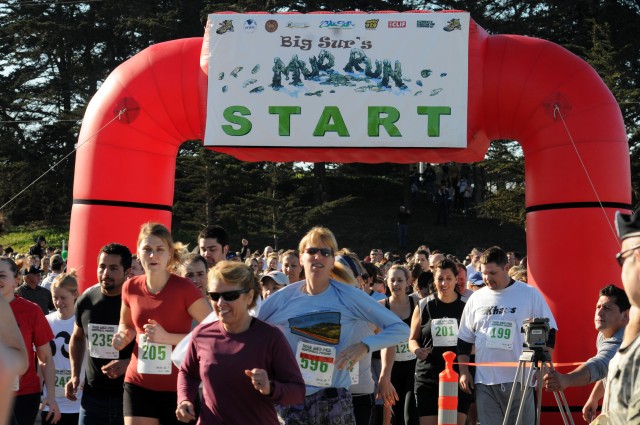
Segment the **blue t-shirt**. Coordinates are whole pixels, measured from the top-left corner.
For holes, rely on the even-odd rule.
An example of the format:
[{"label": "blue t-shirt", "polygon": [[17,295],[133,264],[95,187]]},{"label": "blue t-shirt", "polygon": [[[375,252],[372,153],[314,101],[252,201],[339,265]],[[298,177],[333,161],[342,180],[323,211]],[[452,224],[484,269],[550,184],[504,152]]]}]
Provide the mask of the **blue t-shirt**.
[{"label": "blue t-shirt", "polygon": [[[334,347],[336,356],[353,344],[363,342],[369,346],[372,352],[385,347],[392,346],[408,340],[410,328],[392,312],[386,309],[361,290],[330,279],[330,286],[323,292],[314,296],[303,292],[305,281],[297,282],[278,291],[265,300],[261,307],[258,318],[280,328],[285,335],[294,353],[298,352],[300,343],[309,343],[315,346]],[[338,370],[334,368],[330,386],[336,388],[348,388],[351,384],[349,370]],[[375,324],[381,331],[377,334],[364,337],[361,328],[362,322]],[[306,395],[319,391],[322,387],[307,384]]]}]

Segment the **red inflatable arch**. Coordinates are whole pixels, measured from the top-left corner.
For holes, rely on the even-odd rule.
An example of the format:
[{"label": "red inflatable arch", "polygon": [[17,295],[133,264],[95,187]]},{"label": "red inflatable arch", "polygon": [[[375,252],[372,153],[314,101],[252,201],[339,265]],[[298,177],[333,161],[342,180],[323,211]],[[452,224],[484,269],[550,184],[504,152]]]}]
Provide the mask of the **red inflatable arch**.
[{"label": "red inflatable arch", "polygon": [[[482,161],[492,139],[514,139],[521,143],[525,156],[527,248],[530,281],[542,291],[555,314],[560,330],[554,357],[556,361],[580,361],[594,354],[593,310],[598,289],[608,283],[620,283],[620,271],[613,255],[620,247],[611,224],[615,210],[630,210],[630,162],[625,128],[616,100],[594,70],[580,58],[548,41],[513,35],[489,35],[472,20],[469,44],[469,87],[468,148],[464,149],[402,149],[392,150],[358,149],[231,148],[215,149],[246,161],[294,161],[430,163]],[[208,50],[201,37],[171,41],[152,46],[119,66],[108,78],[88,106],[79,140],[90,140],[77,151],[69,248],[69,267],[79,268],[84,288],[94,283],[97,253],[102,245],[116,240],[134,249],[140,224],[147,221],[159,221],[170,227],[176,157],[179,146],[185,141],[204,137]],[[572,410],[579,412],[588,395],[586,389],[566,391]],[[556,410],[554,398],[544,395],[543,410],[549,412]],[[559,414],[545,413],[542,423],[561,423]],[[574,420],[582,420],[577,412]]]}]

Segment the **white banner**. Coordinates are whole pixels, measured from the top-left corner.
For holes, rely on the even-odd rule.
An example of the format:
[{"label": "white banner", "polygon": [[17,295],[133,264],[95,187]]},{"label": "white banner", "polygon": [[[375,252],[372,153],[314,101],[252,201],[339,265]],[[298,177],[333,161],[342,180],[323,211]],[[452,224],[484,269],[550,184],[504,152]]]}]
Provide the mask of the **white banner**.
[{"label": "white banner", "polygon": [[207,121],[205,145],[243,147],[373,147],[393,148],[410,147],[429,148],[436,147],[465,148],[467,139],[468,57],[469,13],[396,13],[392,14],[317,14],[283,15],[248,14],[210,14],[210,47]]}]

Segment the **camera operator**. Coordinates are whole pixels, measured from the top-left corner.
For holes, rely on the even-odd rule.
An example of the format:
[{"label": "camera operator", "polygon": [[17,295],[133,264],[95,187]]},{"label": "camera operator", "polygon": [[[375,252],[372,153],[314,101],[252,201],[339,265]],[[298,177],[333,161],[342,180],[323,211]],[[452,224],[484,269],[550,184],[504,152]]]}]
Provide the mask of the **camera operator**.
[{"label": "camera operator", "polygon": [[[507,254],[500,247],[493,247],[486,250],[480,257],[480,267],[486,286],[474,293],[467,302],[463,311],[458,336],[458,362],[463,363],[469,362],[469,357],[475,345],[477,362],[518,362],[523,349],[524,336],[520,331],[526,318],[548,318],[550,331],[547,344],[550,355],[554,345],[557,326],[550,309],[542,295],[536,288],[510,278],[508,274]],[[469,393],[475,388],[476,400],[480,424],[501,424],[508,414],[508,423],[515,423],[521,400],[519,390],[509,412],[506,412],[516,371],[516,367],[490,367],[478,366],[474,378],[470,373],[467,365],[460,364],[460,388]],[[533,391],[528,391],[524,402],[522,420],[524,425],[532,425],[535,421],[535,411]]]},{"label": "camera operator", "polygon": [[[620,346],[629,317],[630,303],[624,290],[612,285],[608,285],[600,290],[594,317],[595,328],[599,331],[596,344],[597,354],[569,373],[563,374],[555,370],[545,375],[544,380],[545,388],[550,391],[560,391],[568,387],[583,386],[604,379],[607,374],[609,362]],[[595,416],[599,400],[604,396],[604,386],[599,381],[594,388],[588,400],[583,409],[583,417],[587,422],[591,422]]]}]

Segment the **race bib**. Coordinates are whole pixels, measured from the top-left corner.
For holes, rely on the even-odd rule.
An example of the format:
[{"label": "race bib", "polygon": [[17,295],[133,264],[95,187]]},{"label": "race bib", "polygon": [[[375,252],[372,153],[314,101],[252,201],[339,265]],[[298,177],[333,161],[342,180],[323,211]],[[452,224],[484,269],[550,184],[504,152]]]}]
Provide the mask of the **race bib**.
[{"label": "race bib", "polygon": [[449,347],[457,345],[458,323],[455,318],[441,318],[431,320],[431,333],[434,347]]},{"label": "race bib", "polygon": [[395,361],[409,361],[415,359],[416,357],[410,350],[408,345],[408,341],[401,343],[395,346]]},{"label": "race bib", "polygon": [[65,396],[65,386],[69,381],[71,377],[71,371],[67,370],[55,369],[55,397],[59,397],[64,398]]},{"label": "race bib", "polygon": [[336,355],[336,349],[332,347],[300,341],[297,346],[296,357],[303,378],[306,384],[311,386],[326,387],[331,387]]},{"label": "race bib", "polygon": [[89,353],[90,357],[105,359],[119,359],[119,351],[112,347],[112,340],[114,335],[118,329],[117,325],[99,324],[90,323],[88,327]]},{"label": "race bib", "polygon": [[172,364],[171,359],[172,349],[172,345],[154,343],[147,340],[147,337],[145,333],[139,335],[138,340],[138,350],[137,369],[138,373],[145,374],[170,375],[172,371]]},{"label": "race bib", "polygon": [[508,320],[492,320],[488,329],[486,346],[489,348],[493,348],[507,350],[512,350],[513,348],[515,332],[515,322]]},{"label": "race bib", "polygon": [[356,362],[350,370],[349,370],[351,382],[351,386],[359,383],[359,362]]}]

